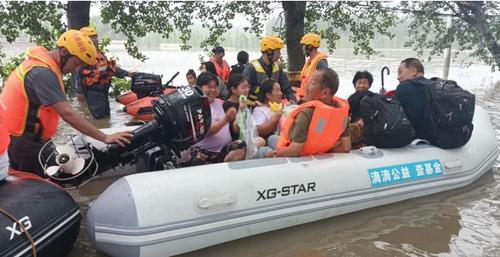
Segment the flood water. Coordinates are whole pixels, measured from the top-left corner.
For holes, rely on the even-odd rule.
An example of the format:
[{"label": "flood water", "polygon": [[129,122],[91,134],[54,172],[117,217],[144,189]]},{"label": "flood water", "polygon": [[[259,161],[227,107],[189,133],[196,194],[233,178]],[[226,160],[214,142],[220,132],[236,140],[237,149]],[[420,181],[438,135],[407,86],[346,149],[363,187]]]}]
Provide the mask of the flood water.
[{"label": "flood water", "polygon": [[[498,161],[493,170],[467,187],[438,194],[357,212],[303,225],[246,238],[181,255],[185,257],[204,256],[271,256],[275,257],[296,256],[350,256],[354,257],[375,256],[497,256],[500,249],[500,166]],[[388,66],[391,70],[391,74],[385,77],[385,85],[388,90],[395,89],[397,82],[397,68],[401,60],[407,57],[413,57],[412,51],[385,51],[385,57],[372,57],[369,61],[363,57],[335,54],[328,59],[329,66],[336,70],[340,77],[340,88],[337,95],[346,98],[354,91],[351,81],[356,71],[366,69],[374,74],[373,92],[380,88],[380,71],[383,66]],[[478,104],[488,110],[493,121],[498,140],[500,136],[500,95],[499,88],[500,74],[490,73],[490,66],[474,65],[464,69],[458,68],[458,63],[452,63],[449,78],[458,81],[459,85],[476,94]],[[122,50],[113,53],[119,57],[118,64],[124,69],[162,74],[166,82],[176,71],[181,73],[174,81],[175,86],[186,84],[185,75],[189,68],[198,69],[200,52],[143,52],[150,58],[144,64],[129,57]],[[95,249],[87,238],[85,223],[85,215],[91,202],[117,178],[95,180],[71,193],[80,206],[84,217],[78,241],[69,256],[74,257],[102,257],[107,255]],[[113,100],[111,105],[112,113],[109,120],[92,120],[87,110],[73,100],[72,105],[98,128],[121,127],[133,118],[121,111],[122,106]],[[424,63],[426,77],[441,76],[443,62],[441,58]],[[62,121],[58,134],[64,138],[76,132]],[[237,52],[226,52],[226,58],[230,64],[235,64]],[[259,57],[258,52],[250,52],[250,60]]]}]

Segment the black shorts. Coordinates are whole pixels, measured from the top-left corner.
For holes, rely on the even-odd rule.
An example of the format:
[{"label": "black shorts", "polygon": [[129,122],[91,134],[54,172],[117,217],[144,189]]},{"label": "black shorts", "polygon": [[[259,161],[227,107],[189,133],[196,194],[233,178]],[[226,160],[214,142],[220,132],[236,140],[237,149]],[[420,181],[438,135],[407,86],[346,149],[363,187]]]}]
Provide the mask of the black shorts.
[{"label": "black shorts", "polygon": [[196,166],[201,165],[215,163],[219,163],[223,162],[225,157],[232,151],[240,149],[246,150],[246,143],[241,140],[236,140],[224,146],[219,153],[209,151],[205,149],[197,147],[192,148],[191,153],[181,162],[179,166],[182,167]]}]

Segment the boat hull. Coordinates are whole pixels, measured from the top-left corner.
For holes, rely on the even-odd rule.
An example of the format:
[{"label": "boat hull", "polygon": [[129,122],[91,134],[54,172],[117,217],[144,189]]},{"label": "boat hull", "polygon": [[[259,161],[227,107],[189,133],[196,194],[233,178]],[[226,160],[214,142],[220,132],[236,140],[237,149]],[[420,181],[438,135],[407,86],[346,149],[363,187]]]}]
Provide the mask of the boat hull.
[{"label": "boat hull", "polygon": [[110,186],[91,206],[87,214],[87,228],[90,240],[99,249],[112,256],[170,256],[253,235],[315,221],[352,212],[458,188],[468,185],[491,169],[498,156],[497,142],[489,117],[484,109],[477,107],[474,119],[474,133],[468,144],[458,149],[445,150],[429,145],[416,145],[395,149],[380,149],[366,155],[356,151],[344,154],[325,154],[295,158],[276,158],[216,164],[165,171],[152,172],[132,175],[120,179]]},{"label": "boat hull", "polygon": [[[66,191],[56,185],[31,174],[15,172],[0,183],[0,208],[10,214],[22,224],[33,239],[38,257],[61,257],[66,255],[72,248],[78,236],[80,227],[81,217],[78,205]],[[0,230],[0,256],[32,256],[32,246],[30,241],[19,225],[6,215],[0,213],[0,227],[5,229]]]},{"label": "boat hull", "polygon": [[[123,109],[123,111],[133,116],[137,119],[146,121],[153,120],[153,107],[154,103],[158,100],[160,96],[146,96],[148,97],[141,98],[127,104]],[[167,88],[162,93],[166,94],[170,93],[176,90],[176,88]],[[127,102],[132,98],[130,93],[126,93],[127,99],[123,98],[122,102]]]},{"label": "boat hull", "polygon": [[122,94],[117,97],[116,96],[116,101],[121,104],[123,105],[127,105],[138,100],[137,94],[131,91],[128,91]]}]

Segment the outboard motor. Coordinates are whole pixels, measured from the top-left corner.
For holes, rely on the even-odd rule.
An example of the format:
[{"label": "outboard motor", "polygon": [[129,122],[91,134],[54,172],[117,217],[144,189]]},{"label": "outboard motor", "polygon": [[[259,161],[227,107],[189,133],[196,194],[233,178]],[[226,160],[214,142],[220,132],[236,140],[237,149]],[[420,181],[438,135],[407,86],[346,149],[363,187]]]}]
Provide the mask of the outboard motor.
[{"label": "outboard motor", "polygon": [[137,94],[137,98],[140,99],[152,95],[157,92],[162,92],[163,90],[162,79],[161,75],[152,74],[148,73],[135,73],[132,79],[131,87],[131,91]]},{"label": "outboard motor", "polygon": [[46,169],[46,175],[56,182],[66,187],[70,184],[78,186],[86,183],[103,172],[121,165],[134,164],[142,166],[139,170],[150,171],[175,168],[176,160],[180,158],[180,152],[186,150],[194,144],[204,138],[211,125],[211,113],[208,99],[201,89],[197,87],[183,87],[166,95],[161,95],[153,107],[154,116],[153,120],[132,131],[134,136],[129,139],[131,143],[122,147],[116,144],[112,144],[102,149],[97,149],[85,141],[84,146],[73,144],[71,148],[74,153],[68,153],[67,148],[64,154],[56,151],[53,155],[56,159],[62,154],[74,157],[77,162],[83,154],[86,158],[84,167],[80,172],[73,170],[65,170],[61,162],[60,171],[47,163],[41,163]]},{"label": "outboard motor", "polygon": [[186,150],[191,146],[204,138],[211,125],[211,114],[208,99],[200,88],[183,87],[166,95],[162,95],[153,106],[154,120],[132,131],[134,136],[130,141],[132,142],[124,147],[114,144],[109,146],[103,153],[105,160],[98,161],[100,166],[107,163],[111,169],[119,164],[135,164],[143,157],[146,152],[154,148],[158,148],[166,158],[166,162],[171,162],[173,158],[180,158],[180,152]]}]

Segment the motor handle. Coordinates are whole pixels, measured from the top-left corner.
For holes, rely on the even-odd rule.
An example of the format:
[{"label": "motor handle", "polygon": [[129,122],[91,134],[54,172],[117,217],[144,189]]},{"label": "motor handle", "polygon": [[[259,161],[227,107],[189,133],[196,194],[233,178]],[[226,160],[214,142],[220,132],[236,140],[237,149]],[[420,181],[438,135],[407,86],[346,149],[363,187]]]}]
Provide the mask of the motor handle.
[{"label": "motor handle", "polygon": [[177,88],[175,87],[169,86],[170,83],[178,76],[180,72],[179,71],[175,73],[170,80],[165,83],[164,88]]}]

